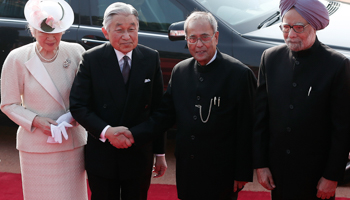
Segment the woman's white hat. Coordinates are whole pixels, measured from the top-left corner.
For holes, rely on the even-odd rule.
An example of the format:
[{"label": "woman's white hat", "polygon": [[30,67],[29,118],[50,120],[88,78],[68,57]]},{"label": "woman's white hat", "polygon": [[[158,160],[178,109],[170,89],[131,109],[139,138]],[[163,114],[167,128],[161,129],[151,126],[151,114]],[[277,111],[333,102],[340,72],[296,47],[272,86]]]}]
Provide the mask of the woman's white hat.
[{"label": "woman's white hat", "polygon": [[66,30],[73,24],[74,18],[74,13],[72,9],[68,3],[63,0],[29,0],[26,4],[24,10],[24,14],[26,19],[30,26],[40,31],[50,33],[58,33],[62,32]]}]

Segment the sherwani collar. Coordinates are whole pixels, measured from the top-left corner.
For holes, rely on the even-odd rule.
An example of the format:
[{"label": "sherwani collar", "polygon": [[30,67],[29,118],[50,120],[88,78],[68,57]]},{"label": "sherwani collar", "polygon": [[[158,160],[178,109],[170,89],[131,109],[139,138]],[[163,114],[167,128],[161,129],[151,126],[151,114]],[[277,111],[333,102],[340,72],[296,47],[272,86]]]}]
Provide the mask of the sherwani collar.
[{"label": "sherwani collar", "polygon": [[39,83],[56,101],[66,110],[66,108],[63,99],[61,95],[54,84],[51,78],[43,64],[35,52],[33,56],[33,57],[24,63],[26,67],[32,75]]},{"label": "sherwani collar", "polygon": [[300,51],[294,52],[296,51],[292,51],[292,55],[297,58],[300,57],[304,57],[308,56],[317,50],[320,45],[320,43],[317,37],[316,38],[314,44],[308,49]]},{"label": "sherwani collar", "polygon": [[201,73],[204,73],[209,72],[215,68],[216,68],[218,63],[222,58],[221,52],[217,49],[214,58],[213,56],[214,60],[213,60],[206,65],[201,65],[197,62],[199,61],[195,61],[196,65],[194,66],[196,66],[196,70]]}]

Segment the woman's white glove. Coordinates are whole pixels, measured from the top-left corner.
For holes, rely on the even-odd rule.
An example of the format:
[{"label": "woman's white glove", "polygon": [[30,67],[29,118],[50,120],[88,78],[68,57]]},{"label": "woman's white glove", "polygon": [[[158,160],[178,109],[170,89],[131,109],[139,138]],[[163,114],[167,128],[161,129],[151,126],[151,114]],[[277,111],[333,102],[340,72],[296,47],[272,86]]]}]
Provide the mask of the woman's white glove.
[{"label": "woman's white glove", "polygon": [[59,124],[56,126],[52,124],[51,125],[51,137],[50,135],[47,141],[49,143],[62,143],[62,135],[66,140],[68,139],[68,135],[66,129],[74,126],[70,124],[73,120],[74,120],[70,112],[68,112],[59,117],[56,122]]},{"label": "woman's white glove", "polygon": [[59,117],[59,118],[55,121],[59,124],[63,122],[72,123],[70,122],[74,121],[74,119],[71,114],[72,113],[68,112],[64,114]]}]

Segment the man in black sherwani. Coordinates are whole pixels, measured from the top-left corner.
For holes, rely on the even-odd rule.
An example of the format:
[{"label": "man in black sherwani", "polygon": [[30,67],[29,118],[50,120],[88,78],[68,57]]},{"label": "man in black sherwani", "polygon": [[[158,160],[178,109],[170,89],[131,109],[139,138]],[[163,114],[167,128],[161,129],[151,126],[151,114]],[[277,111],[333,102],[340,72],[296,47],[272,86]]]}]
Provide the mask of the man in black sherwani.
[{"label": "man in black sherwani", "polygon": [[299,200],[334,199],[337,182],[342,179],[347,159],[349,147],[350,121],[350,61],[344,56],[319,41],[316,35],[316,31],[325,28],[329,22],[328,12],[322,3],[316,0],[282,0],[280,5],[282,20],[281,28],[286,44],[268,49],[263,53],[260,68],[256,101],[256,120],[253,138],[254,166],[257,170],[258,181],[267,189],[272,190],[272,200]]},{"label": "man in black sherwani", "polygon": [[187,19],[185,23],[185,29],[188,48],[193,57],[180,62],[174,67],[168,87],[159,109],[151,115],[150,120],[129,130],[133,133],[136,146],[165,131],[176,123],[177,127],[175,157],[176,155],[176,178],[178,197],[183,200],[230,200],[237,199],[237,191],[241,189],[246,182],[252,181],[253,172],[252,161],[253,99],[256,87],[256,79],[251,70],[239,61],[221,52],[216,48],[219,34],[216,20],[210,13],[202,12],[194,12]]}]

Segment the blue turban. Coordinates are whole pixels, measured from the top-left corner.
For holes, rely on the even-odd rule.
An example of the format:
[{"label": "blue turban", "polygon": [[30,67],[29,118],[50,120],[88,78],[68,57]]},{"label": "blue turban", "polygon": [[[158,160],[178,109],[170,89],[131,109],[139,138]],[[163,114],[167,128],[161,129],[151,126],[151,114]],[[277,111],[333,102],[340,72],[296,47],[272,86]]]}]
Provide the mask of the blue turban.
[{"label": "blue turban", "polygon": [[279,6],[281,13],[282,20],[284,16],[293,6],[297,12],[314,28],[318,30],[324,29],[329,23],[329,16],[328,12],[326,8],[322,3],[317,0],[281,0]]}]

